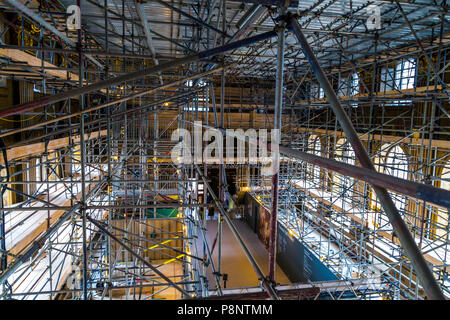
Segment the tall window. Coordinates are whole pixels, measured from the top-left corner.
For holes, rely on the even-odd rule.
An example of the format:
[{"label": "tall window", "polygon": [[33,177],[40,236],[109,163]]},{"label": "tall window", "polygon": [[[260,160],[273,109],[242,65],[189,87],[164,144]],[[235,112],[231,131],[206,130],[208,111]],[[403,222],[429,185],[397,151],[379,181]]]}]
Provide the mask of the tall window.
[{"label": "tall window", "polygon": [[[386,230],[386,223],[388,228],[392,231],[392,229],[387,217],[381,209],[382,208],[380,203],[373,188],[371,188],[370,197],[370,205],[372,210],[369,211],[368,218],[368,222],[371,227],[377,229],[381,227]],[[385,173],[385,162],[386,156],[389,152],[390,144],[387,143],[382,145],[380,149],[379,156],[375,157],[373,161],[375,168],[377,172]]]},{"label": "tall window", "polygon": [[[382,68],[380,76],[381,80],[380,87],[380,92],[385,92],[389,91],[411,89],[415,87],[416,79],[416,75],[417,65],[416,60],[412,58],[403,59],[398,62],[394,68]],[[399,106],[410,105],[412,102],[412,100],[393,100],[389,103],[386,103],[386,105],[395,106]]]},{"label": "tall window", "polygon": [[392,68],[382,68],[381,73],[381,75],[380,92],[392,91],[394,88],[394,69]]},{"label": "tall window", "polygon": [[[435,239],[439,239],[442,241],[448,241],[445,237],[447,235],[448,231],[449,218],[450,212],[449,208],[437,207],[434,211],[434,215],[433,219],[435,225],[433,229],[435,237]],[[450,159],[443,168],[443,172],[441,176],[441,181],[440,188],[450,191]]]},{"label": "tall window", "polygon": [[319,84],[315,83],[312,83],[310,89],[310,99],[321,99],[325,97],[323,88],[320,87]]},{"label": "tall window", "polygon": [[[355,163],[355,154],[352,148],[348,142],[345,142],[342,147],[342,155],[341,160],[346,163],[352,165],[356,164]],[[348,176],[342,176],[341,184],[342,192],[343,194],[352,195],[352,194],[354,179]]]},{"label": "tall window", "polygon": [[[399,146],[394,146],[386,156],[385,166],[385,173],[398,178],[404,179],[408,179],[408,159],[406,155],[403,151]],[[404,212],[406,205],[406,197],[402,195],[391,193],[394,203],[396,207],[400,212]]]},{"label": "tall window", "polygon": [[38,194],[42,193],[44,190],[44,184],[41,182],[46,180],[46,171],[44,167],[41,162],[41,158],[36,158],[36,162],[35,173],[36,181],[41,181],[37,183],[36,184],[36,188],[35,193]]},{"label": "tall window", "polygon": [[[357,73],[352,73],[350,81],[351,79],[350,94],[351,96],[355,96],[355,95],[359,94],[359,74]],[[353,108],[357,108],[358,106],[358,104],[354,102],[350,104]]]},{"label": "tall window", "polygon": [[[359,94],[359,74],[357,73],[352,73],[340,79],[339,78],[338,87],[338,93],[337,91],[338,96],[346,96],[350,97]],[[350,105],[355,108],[359,105],[356,103],[351,103]]]},{"label": "tall window", "polygon": [[359,74],[357,73],[353,73],[351,76],[351,80],[350,95],[355,95],[359,94]]},{"label": "tall window", "polygon": [[407,59],[403,59],[396,65],[395,70],[395,85],[396,89],[401,90],[407,89],[414,88],[415,84],[416,70],[416,61],[411,58]]},{"label": "tall window", "polygon": [[348,88],[346,78],[339,78],[338,85],[338,90],[337,94],[339,97],[342,96],[346,96]]},{"label": "tall window", "polygon": [[[340,138],[336,143],[335,156],[336,160],[342,162],[353,165],[355,164],[355,154],[352,148],[346,140],[345,138]],[[345,195],[350,196],[352,195],[354,179],[350,177],[335,173],[333,176],[334,186],[333,191],[339,195]]]},{"label": "tall window", "polygon": [[[315,135],[311,135],[308,140],[308,147],[309,153],[311,153],[318,156],[321,156],[321,143],[319,138]],[[312,179],[310,180],[315,183],[319,183],[320,181],[320,167],[312,165],[310,165],[309,170],[308,170],[311,176],[312,174]]]},{"label": "tall window", "polygon": [[[73,153],[71,173],[74,177],[77,177],[80,173],[81,175],[81,151],[80,146],[76,146]],[[79,191],[79,184],[74,184],[73,188],[73,192],[78,193]]]},{"label": "tall window", "polygon": [[[12,194],[10,190],[5,190],[5,191],[3,195],[3,205],[6,206],[11,205],[12,203]],[[6,177],[6,167],[5,169],[4,167],[0,169],[0,172],[3,177]],[[11,185],[7,185],[7,186],[11,188]]]}]

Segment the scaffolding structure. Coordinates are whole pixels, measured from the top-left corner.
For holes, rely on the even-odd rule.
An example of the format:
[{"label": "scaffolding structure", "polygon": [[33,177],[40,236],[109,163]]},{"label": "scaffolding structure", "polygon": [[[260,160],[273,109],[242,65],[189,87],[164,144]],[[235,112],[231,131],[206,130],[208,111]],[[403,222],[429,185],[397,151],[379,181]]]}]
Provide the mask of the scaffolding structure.
[{"label": "scaffolding structure", "polygon": [[[448,7],[445,1],[362,1],[358,0],[262,1],[174,1],[96,0],[76,1],[81,10],[82,28],[74,30],[67,29],[67,8],[73,1],[4,1],[0,14],[0,90],[4,97],[0,111],[1,182],[0,233],[0,298],[5,299],[137,299],[227,298],[362,299],[437,299],[450,296],[449,196],[450,188],[450,111],[447,84],[449,77]],[[271,163],[280,170],[270,177],[260,174],[268,163],[174,163],[172,155],[181,128],[193,133],[200,121],[205,129],[280,129],[280,154]],[[235,228],[225,204],[231,183],[242,193],[247,192],[270,212],[269,275],[265,275]],[[297,238],[341,280],[320,283],[277,285],[274,281],[278,223],[284,226],[292,237]],[[261,282],[261,288],[227,289],[223,287],[222,256],[222,223],[227,223]],[[206,218],[212,206],[218,214],[217,246],[206,241]],[[372,165],[381,175],[377,181],[356,175],[357,166],[368,176]],[[382,25],[374,29],[368,28],[368,19],[379,9]],[[413,194],[404,186],[407,180],[426,191]],[[325,163],[328,158],[350,166],[341,170]],[[218,186],[212,185],[211,172],[218,176]],[[385,176],[400,178],[393,186]],[[207,272],[213,272],[214,283],[208,283]],[[212,251],[218,250],[218,260],[213,259]],[[308,161],[307,154],[317,157]]]}]

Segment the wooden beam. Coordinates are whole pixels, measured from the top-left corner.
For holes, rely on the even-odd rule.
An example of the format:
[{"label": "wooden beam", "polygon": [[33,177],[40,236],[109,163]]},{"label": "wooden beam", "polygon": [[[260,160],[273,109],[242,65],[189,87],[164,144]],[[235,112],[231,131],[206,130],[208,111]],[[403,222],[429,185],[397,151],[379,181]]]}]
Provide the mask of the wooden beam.
[{"label": "wooden beam", "polygon": [[[395,143],[401,140],[406,144],[415,145],[419,145],[419,146],[423,144],[428,147],[429,143],[429,139],[413,138],[407,138],[399,136],[388,135],[370,134],[370,140],[374,141],[372,140],[383,142]],[[312,128],[299,127],[297,128],[293,128],[294,130],[304,132],[308,132],[312,134],[318,133],[321,134],[329,134],[336,135],[337,138],[346,138],[344,131],[338,131]],[[442,140],[432,139],[431,142],[432,147],[435,147],[441,149],[450,149],[450,141],[446,140]],[[360,139],[364,141],[369,140],[369,135],[364,133],[358,133]]]},{"label": "wooden beam", "polygon": [[[43,213],[42,217],[31,225],[29,226],[31,230],[28,234],[16,243],[13,243],[11,248],[9,250],[10,253],[14,255],[18,255],[31,245],[35,239],[37,239],[47,228],[55,223],[66,211],[64,210],[54,210],[50,211],[50,216],[48,220],[47,215],[47,210],[37,210],[32,214],[37,216],[38,212]],[[73,199],[54,199],[55,204],[62,206],[68,207],[78,200],[78,202],[81,198],[82,193],[80,191]],[[86,186],[86,193],[93,189],[97,185],[94,183],[88,183]],[[102,177],[98,175],[95,175],[90,178],[94,179],[97,178],[101,179]],[[8,262],[11,262],[12,258],[11,256],[8,256]],[[107,210],[105,210],[103,218],[107,215]],[[19,207],[16,212],[21,212]],[[54,195],[55,191],[50,194]],[[60,188],[57,192],[61,192]],[[35,203],[37,201],[32,201]],[[12,214],[13,212],[9,213]]]},{"label": "wooden beam", "polygon": [[[358,217],[350,212],[345,210],[336,204],[325,199],[321,196],[313,192],[302,187],[295,183],[291,183],[294,187],[299,189],[308,194],[319,202],[322,202],[325,206],[330,207],[337,212],[344,215],[360,225],[369,228],[367,221],[363,224],[362,220]],[[383,231],[376,231],[375,233],[390,241],[395,243],[400,246],[402,246],[398,239],[392,240],[392,235],[387,232]],[[428,254],[423,254],[426,260],[430,263],[436,266],[440,266],[445,264],[443,262]],[[328,218],[316,212],[311,212],[316,216],[328,221]],[[446,271],[450,271],[450,267],[446,267]],[[349,205],[352,209],[356,209],[353,206]],[[351,233],[344,232],[349,236]],[[375,250],[372,248],[368,248],[368,249]],[[334,224],[331,220],[330,223]],[[392,260],[387,262],[393,262]],[[335,226],[336,228],[339,226]]]},{"label": "wooden beam", "polygon": [[[0,55],[11,59],[15,61],[28,64],[29,66],[36,67],[40,68],[40,70],[48,74],[64,80],[69,80],[78,81],[79,77],[73,73],[61,70],[49,69],[50,68],[59,68],[52,64],[41,59],[37,58],[32,55],[20,50],[16,49],[0,49]],[[41,68],[44,67],[44,69]]]},{"label": "wooden beam", "polygon": [[[8,161],[25,158],[32,155],[40,154],[45,152],[45,142],[41,142],[37,143],[23,146],[14,147],[7,150],[7,157]],[[64,137],[66,138],[62,138],[51,140],[48,144],[47,150],[50,151],[60,149],[69,146],[70,141],[68,137]],[[107,130],[103,130],[88,134],[85,134],[85,141],[99,138],[107,135]],[[73,143],[80,143],[80,136],[78,135],[73,138]],[[0,164],[4,164],[3,154],[0,154]]]},{"label": "wooden beam", "polygon": [[[374,92],[372,96],[376,97],[400,98],[405,95],[418,96],[425,96],[431,92],[438,91],[442,90],[442,85],[438,85],[435,91],[434,86],[426,86],[407,89],[398,90],[394,90],[379,92]],[[338,99],[344,101],[359,98],[367,98],[372,97],[367,92],[363,94],[358,94],[350,96],[339,96]],[[325,103],[329,100],[325,97],[320,99],[306,100],[297,101],[296,104],[324,103]]]}]

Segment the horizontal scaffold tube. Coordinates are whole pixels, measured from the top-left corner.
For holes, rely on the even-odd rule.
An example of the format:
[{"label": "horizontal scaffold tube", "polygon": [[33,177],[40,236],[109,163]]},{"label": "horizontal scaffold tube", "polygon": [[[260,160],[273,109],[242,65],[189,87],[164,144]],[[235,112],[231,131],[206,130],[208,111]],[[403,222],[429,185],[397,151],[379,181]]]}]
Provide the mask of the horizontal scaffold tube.
[{"label": "horizontal scaffold tube", "polygon": [[123,248],[149,268],[163,279],[169,284],[180,292],[186,297],[190,297],[189,293],[182,288],[167,277],[165,274],[158,270],[158,268],[154,266],[144,258],[133,250],[117,237],[110,232],[96,220],[88,216],[86,218],[99,229],[108,236],[115,241],[120,244]]},{"label": "horizontal scaffold tube", "polygon": [[[81,202],[78,202],[73,206],[71,210],[65,213],[58,219],[56,223],[52,225],[37,239],[32,243],[28,249],[9,265],[7,269],[2,272],[0,276],[0,284],[2,284],[26,261],[33,257],[34,254],[43,247],[47,239],[52,235],[71,217],[81,208]],[[96,194],[99,190],[107,181],[107,177],[104,177],[86,196],[86,198],[90,198],[91,196]]]},{"label": "horizontal scaffold tube", "polygon": [[318,156],[308,153],[296,150],[283,146],[279,146],[280,153],[318,166],[329,170],[367,182],[373,185],[385,188],[398,193],[406,195],[438,205],[443,207],[450,208],[450,191],[424,184],[404,179],[399,178],[361,167]]},{"label": "horizontal scaffold tube", "polygon": [[216,205],[223,217],[227,223],[234,236],[256,273],[260,281],[262,286],[272,300],[280,300],[279,296],[274,288],[272,283],[267,279],[255,259],[252,255],[239,234],[239,233],[229,217],[222,204],[217,197],[209,183],[197,164],[195,164],[195,168],[205,185],[213,199]]},{"label": "horizontal scaffold tube", "polygon": [[[357,178],[372,184],[375,190],[387,188],[391,190],[446,207],[450,209],[450,191],[403,179],[398,178],[381,173],[372,169],[355,166],[292,149],[284,146],[277,146],[280,153],[323,167],[342,174]],[[398,230],[400,224],[403,234],[409,234],[410,239],[407,240],[407,245],[401,244],[410,255],[411,262],[423,279],[424,274],[428,271],[432,277],[431,271],[401,217],[400,216],[401,224],[396,218],[393,224],[394,230]],[[438,284],[431,279],[424,282],[428,293],[431,299],[445,299],[440,289]],[[209,129],[218,130],[225,134],[232,136],[250,143],[249,137],[235,134],[223,129],[219,129],[205,125],[202,126]],[[425,278],[429,279],[429,275],[425,275]]]},{"label": "horizontal scaffold tube", "polygon": [[270,31],[240,40],[221,46],[181,58],[176,59],[138,71],[113,78],[101,81],[82,87],[69,90],[50,96],[45,97],[29,102],[13,106],[0,111],[0,117],[4,117],[19,114],[41,107],[85,94],[107,88],[123,82],[135,80],[147,76],[156,74],[176,67],[181,65],[190,63],[225,53],[225,52],[250,45],[276,36],[276,31]]},{"label": "horizontal scaffold tube", "polygon": [[[421,183],[395,177],[369,169],[326,158],[309,153],[287,147],[282,145],[277,147],[280,153],[290,157],[298,159],[338,173],[358,179],[380,187],[386,188],[392,191],[409,196],[444,207],[450,208],[450,191]],[[217,130],[225,134],[247,142],[252,143],[247,136],[240,135],[229,131],[202,124],[202,127],[212,130]],[[270,143],[267,149],[272,150]],[[261,144],[255,143],[259,146]]]},{"label": "horizontal scaffold tube", "polygon": [[[409,258],[417,276],[419,278],[424,290],[430,299],[441,300],[445,300],[443,293],[430,268],[395,205],[390,195],[384,187],[374,184],[373,188],[380,203],[399,239],[404,250]],[[294,17],[289,20],[291,28],[301,47],[303,52],[309,63],[313,72],[324,91],[331,108],[336,116],[336,118],[345,133],[347,140],[352,147],[356,157],[362,166],[372,172],[376,172],[375,168],[367,152],[355,130],[351,121],[341,104],[336,94],[325,73],[321,67],[307,40],[302,31],[299,23]]]},{"label": "horizontal scaffold tube", "polygon": [[[138,98],[142,96],[151,94],[157,91],[169,88],[183,83],[187,81],[206,76],[230,67],[236,64],[231,64],[229,65],[223,66],[207,71],[189,76],[154,88],[148,89],[134,93],[118,99],[114,100],[98,105],[86,108],[81,111],[71,113],[66,115],[51,119],[28,126],[16,129],[0,134],[0,138],[29,130],[33,128],[40,127],[63,120],[64,120],[90,112],[94,111],[118,104],[133,99]],[[132,109],[134,110],[143,109],[142,105],[141,107]],[[116,118],[117,114],[116,114],[111,115]],[[127,114],[130,110],[125,111]],[[151,105],[155,105],[152,102]],[[75,125],[79,127],[79,124]],[[175,97],[170,97],[171,99]]]}]

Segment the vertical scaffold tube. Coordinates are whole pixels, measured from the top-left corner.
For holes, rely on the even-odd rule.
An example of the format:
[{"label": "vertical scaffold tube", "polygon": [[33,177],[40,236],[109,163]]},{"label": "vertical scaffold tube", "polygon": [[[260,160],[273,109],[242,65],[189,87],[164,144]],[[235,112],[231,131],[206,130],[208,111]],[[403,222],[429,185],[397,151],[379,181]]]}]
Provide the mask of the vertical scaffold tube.
[{"label": "vertical scaffold tube", "polygon": [[[408,256],[425,291],[430,299],[446,300],[430,268],[424,258],[407,227],[400,215],[386,189],[377,186],[373,186],[374,191],[390,221],[405,251]],[[376,170],[367,152],[357,134],[348,116],[339,101],[337,96],[320,65],[305,37],[297,20],[291,18],[290,26],[302,48],[303,51],[311,66],[312,70],[317,78],[345,134],[348,141],[351,145],[360,164],[364,167],[371,170]]]}]

